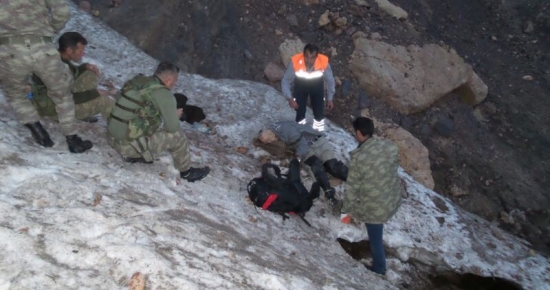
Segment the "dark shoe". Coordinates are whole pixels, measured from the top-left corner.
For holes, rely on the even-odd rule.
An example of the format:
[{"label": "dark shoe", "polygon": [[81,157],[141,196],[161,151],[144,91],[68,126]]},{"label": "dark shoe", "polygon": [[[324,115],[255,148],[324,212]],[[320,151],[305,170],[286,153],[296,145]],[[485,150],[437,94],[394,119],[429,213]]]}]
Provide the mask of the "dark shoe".
[{"label": "dark shoe", "polygon": [[341,210],[343,205],[343,201],[335,198],[329,200],[333,214],[337,215],[341,213]]},{"label": "dark shoe", "polygon": [[334,177],[339,179],[343,181],[346,181],[348,173],[348,168],[344,163],[333,158],[325,162],[324,163],[323,165],[326,171]]},{"label": "dark shoe", "polygon": [[77,135],[76,134],[72,135],[66,136],[66,140],[68,145],[69,151],[72,153],[82,153],[92,148],[93,146],[92,142],[87,140],[83,140]]},{"label": "dark shoe", "polygon": [[125,160],[123,161],[130,163],[140,163],[151,164],[154,162],[150,161],[147,161],[142,157],[135,158],[127,157],[123,159]]},{"label": "dark shoe", "polygon": [[90,116],[92,117],[86,117],[78,120],[88,123],[94,123],[98,122],[98,118],[94,116]]},{"label": "dark shoe", "polygon": [[30,130],[35,141],[44,147],[52,147],[54,144],[50,137],[48,133],[42,126],[40,122],[34,122],[36,123],[29,124],[25,124],[26,127]]},{"label": "dark shoe", "polygon": [[210,167],[196,168],[191,167],[190,169],[184,172],[180,172],[180,174],[181,178],[186,180],[189,182],[194,182],[202,179],[208,175],[210,171]]}]

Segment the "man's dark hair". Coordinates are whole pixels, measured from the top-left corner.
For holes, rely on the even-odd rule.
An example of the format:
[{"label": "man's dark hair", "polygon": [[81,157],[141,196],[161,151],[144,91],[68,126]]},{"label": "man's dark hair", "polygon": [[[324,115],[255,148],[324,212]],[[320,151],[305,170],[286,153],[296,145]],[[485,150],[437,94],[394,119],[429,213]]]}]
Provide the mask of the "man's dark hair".
[{"label": "man's dark hair", "polygon": [[303,53],[305,54],[306,51],[309,51],[311,53],[315,53],[316,55],[319,51],[319,49],[317,45],[313,44],[307,44],[304,48]]},{"label": "man's dark hair", "polygon": [[67,32],[63,34],[62,34],[58,40],[59,48],[57,49],[61,52],[65,52],[68,48],[74,49],[73,50],[77,48],[78,43],[79,43],[83,45],[87,45],[88,43],[86,39],[80,33],[76,32]]},{"label": "man's dark hair", "polygon": [[168,73],[178,74],[179,72],[179,68],[173,64],[169,62],[164,61],[160,63],[159,64],[156,69],[154,74],[158,76],[161,75]]},{"label": "man's dark hair", "polygon": [[372,137],[372,136],[374,132],[374,124],[372,120],[368,118],[364,117],[357,117],[353,122],[353,126],[354,130],[358,131],[364,136]]}]

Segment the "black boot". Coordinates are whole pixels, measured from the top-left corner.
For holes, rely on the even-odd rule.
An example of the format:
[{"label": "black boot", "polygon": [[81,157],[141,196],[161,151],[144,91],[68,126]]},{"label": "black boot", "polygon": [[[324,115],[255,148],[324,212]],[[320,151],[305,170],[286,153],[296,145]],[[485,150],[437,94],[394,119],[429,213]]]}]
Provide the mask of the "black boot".
[{"label": "black boot", "polygon": [[98,118],[94,116],[89,116],[91,117],[85,117],[81,119],[78,120],[88,123],[96,123],[98,122]]},{"label": "black boot", "polygon": [[191,167],[190,169],[184,172],[180,172],[180,176],[181,178],[186,180],[189,182],[194,182],[202,179],[208,175],[210,171],[210,167],[196,168]]},{"label": "black boot", "polygon": [[93,146],[92,142],[87,140],[83,140],[77,135],[76,134],[72,135],[66,136],[66,140],[68,145],[69,151],[72,153],[82,153],[92,148]]},{"label": "black boot", "polygon": [[323,167],[321,160],[316,156],[311,156],[303,163],[310,166],[312,172],[316,180],[319,184],[323,190],[327,199],[332,201],[335,197],[335,190],[330,185],[329,179]]},{"label": "black boot", "polygon": [[34,122],[36,123],[29,124],[25,124],[26,127],[29,128],[35,141],[44,147],[52,147],[54,144],[50,137],[48,133],[42,126],[40,122]]},{"label": "black boot", "polygon": [[348,171],[348,167],[342,162],[335,159],[331,159],[327,161],[323,164],[323,165],[326,171],[334,177],[339,179],[343,181],[347,180]]},{"label": "black boot", "polygon": [[124,157],[124,161],[130,163],[140,163],[151,164],[154,162],[150,161],[150,162],[145,160],[143,157],[134,158],[130,157],[126,157],[125,159]]}]

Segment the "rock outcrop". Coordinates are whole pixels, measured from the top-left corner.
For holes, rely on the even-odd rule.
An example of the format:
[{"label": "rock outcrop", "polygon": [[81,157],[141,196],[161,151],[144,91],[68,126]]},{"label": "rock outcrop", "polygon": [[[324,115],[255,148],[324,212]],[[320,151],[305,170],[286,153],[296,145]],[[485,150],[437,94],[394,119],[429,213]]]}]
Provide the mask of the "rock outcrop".
[{"label": "rock outcrop", "polygon": [[349,68],[360,84],[368,93],[381,99],[403,114],[410,114],[419,112],[427,108],[441,98],[454,91],[459,92],[471,105],[478,104],[487,96],[487,87],[473,71],[472,67],[468,64],[452,49],[433,44],[425,45],[421,47],[416,45],[402,46],[394,46],[390,44],[365,38],[363,33],[354,37],[355,49],[349,62]]}]

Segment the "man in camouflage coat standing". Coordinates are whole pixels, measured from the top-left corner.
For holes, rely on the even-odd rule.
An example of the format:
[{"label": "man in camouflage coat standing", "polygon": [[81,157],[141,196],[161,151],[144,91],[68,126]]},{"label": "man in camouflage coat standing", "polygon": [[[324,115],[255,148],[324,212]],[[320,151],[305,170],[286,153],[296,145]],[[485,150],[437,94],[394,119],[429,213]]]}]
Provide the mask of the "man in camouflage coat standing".
[{"label": "man in camouflage coat standing", "polygon": [[384,275],[386,271],[386,262],[383,244],[383,226],[397,211],[401,204],[401,182],[398,176],[398,147],[390,141],[373,138],[374,126],[372,120],[364,117],[359,117],[352,122],[356,138],[360,143],[357,149],[350,152],[350,165],[345,189],[346,193],[341,212],[341,222],[349,223],[352,217],[356,220],[366,224],[373,260],[371,270],[376,273]]},{"label": "man in camouflage coat standing", "polygon": [[72,153],[81,153],[93,147],[92,142],[82,140],[76,133],[75,108],[71,93],[73,79],[68,67],[62,62],[56,49],[52,42],[52,36],[64,27],[70,16],[69,8],[65,0],[0,0],[0,83],[3,88],[4,94],[19,121],[29,128],[36,142],[45,147],[52,147],[54,144],[48,133],[41,125],[37,111],[26,96],[26,85],[29,77],[33,72],[42,80],[48,89],[48,93],[55,104],[62,132],[66,137],[69,149]]}]

